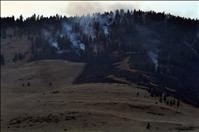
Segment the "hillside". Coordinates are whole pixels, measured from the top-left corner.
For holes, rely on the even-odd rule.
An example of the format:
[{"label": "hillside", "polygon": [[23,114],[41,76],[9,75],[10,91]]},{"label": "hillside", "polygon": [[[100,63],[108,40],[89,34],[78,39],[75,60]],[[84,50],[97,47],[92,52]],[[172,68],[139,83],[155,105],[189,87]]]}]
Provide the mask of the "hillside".
[{"label": "hillside", "polygon": [[[110,76],[121,80],[126,80],[125,82],[141,84],[162,92],[167,92],[180,99],[196,106],[199,104],[198,86],[199,76],[199,49],[198,45],[199,41],[198,20],[193,20],[179,17],[168,14],[151,12],[133,11],[116,10],[115,12],[106,12],[102,14],[97,13],[92,15],[69,17],[62,17],[58,15],[54,17],[47,18],[34,15],[26,20],[21,19],[14,20],[13,17],[9,18],[1,18],[2,32],[1,38],[2,44],[2,53],[1,57],[5,63],[17,63],[23,61],[27,62],[36,60],[47,59],[60,59],[88,63],[82,73],[74,83],[101,82],[114,82]],[[117,64],[121,64],[128,57],[128,68],[119,69]],[[167,91],[170,89],[175,92]],[[133,70],[140,72],[132,72]]]},{"label": "hillside", "polygon": [[188,19],[177,16],[173,16],[169,14],[151,12],[115,10],[114,12],[96,13],[92,15],[68,17],[63,17],[58,15],[50,17],[37,16],[35,15],[24,20],[21,16],[18,20],[13,17],[1,18],[1,131],[10,132],[14,131],[19,132],[45,132],[65,131],[78,132],[108,132],[112,131],[117,132],[130,132],[134,131],[143,132],[199,132],[199,82],[199,20]]},{"label": "hillside", "polygon": [[[33,93],[39,91],[39,92],[48,90],[52,89],[56,87],[59,87],[63,85],[72,85],[73,81],[79,76],[84,68],[85,64],[65,61],[59,60],[43,60],[41,61],[35,61],[30,63],[20,64],[12,66],[2,67],[1,70],[1,84],[2,88],[1,89],[4,95],[5,94],[11,92],[13,92],[17,94],[26,93]],[[30,85],[30,87],[28,87],[28,82]]]},{"label": "hillside", "polygon": [[[78,132],[85,131],[101,131],[105,132],[114,131],[118,132],[123,131],[127,132],[136,131],[166,132],[170,131],[173,132],[184,131],[197,132],[199,129],[199,121],[197,117],[199,114],[198,108],[192,106],[182,102],[177,107],[177,104],[170,106],[165,101],[160,102],[159,97],[152,97],[150,93],[146,91],[147,87],[131,83],[131,85],[114,83],[104,83],[72,84],[85,67],[85,63],[77,63],[60,60],[41,60],[22,64],[18,64],[1,67],[1,130],[8,132],[16,131],[17,132],[29,132],[36,131],[41,132],[45,131],[52,132],[59,130],[60,131]],[[171,97],[167,97],[167,101],[178,100]],[[128,68],[123,61],[123,66],[120,64],[118,65],[124,68]],[[149,128],[147,128],[147,123],[151,124]]]},{"label": "hillside", "polygon": [[[22,132],[29,131],[36,131],[40,132],[46,131],[51,132],[59,130],[61,132],[67,131],[71,132],[78,131],[93,131],[101,131],[105,132],[114,131],[119,132],[123,131],[127,132],[136,131],[143,132],[147,131],[156,132],[173,132],[184,131],[197,132],[199,129],[199,121],[196,117],[199,113],[198,109],[194,108],[189,105],[182,103],[179,108],[166,106],[164,103],[159,103],[156,98],[152,98],[146,91],[137,88],[137,85],[130,85],[132,86],[117,84],[98,84],[90,84],[67,86],[65,85],[59,88],[58,87],[44,92],[28,93],[18,96],[9,95],[3,102],[6,102],[6,106],[2,107],[3,116],[2,117],[2,130],[7,132],[14,131],[18,131]],[[150,128],[147,129],[147,124],[150,123]]]}]

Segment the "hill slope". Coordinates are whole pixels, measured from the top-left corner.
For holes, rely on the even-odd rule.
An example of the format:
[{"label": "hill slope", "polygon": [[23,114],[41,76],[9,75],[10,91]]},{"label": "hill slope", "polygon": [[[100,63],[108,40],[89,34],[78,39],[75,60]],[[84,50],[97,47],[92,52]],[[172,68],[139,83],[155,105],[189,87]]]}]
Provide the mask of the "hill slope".
[{"label": "hill slope", "polygon": [[23,21],[12,18],[1,18],[1,126],[1,130],[6,132],[17,131],[21,132],[34,131],[46,132],[65,131],[87,131],[102,131],[129,132],[136,131],[143,132],[147,131],[156,132],[177,132],[182,131],[199,132],[199,109],[193,106],[199,106],[199,49],[198,45],[199,41],[198,20],[192,20],[161,13],[150,12],[117,10],[114,12],[106,12],[102,14],[97,14],[70,18],[58,16],[49,18],[32,16]]},{"label": "hill slope", "polygon": [[[88,63],[82,73],[74,82],[76,83],[99,82],[113,82],[112,77],[117,78],[117,80],[127,80],[124,82],[136,83],[144,85],[156,90],[169,93],[178,98],[199,107],[199,93],[198,89],[199,73],[199,46],[198,48],[199,39],[198,20],[193,20],[162,13],[135,11],[116,10],[115,12],[106,12],[102,14],[97,13],[92,15],[71,17],[68,18],[59,16],[47,18],[32,16],[24,21],[18,20],[16,21],[12,18],[1,18],[1,24],[3,28],[1,29],[2,53],[1,58],[4,58],[6,65],[13,61],[14,63],[46,59],[61,59],[82,62]],[[127,69],[116,64],[126,63]],[[167,91],[170,89],[175,92]],[[124,61],[128,58],[128,62]],[[132,72],[133,70],[138,72]]]},{"label": "hill slope", "polygon": [[[167,132],[169,131],[174,132],[183,131],[197,132],[199,129],[199,121],[196,117],[199,113],[198,109],[194,108],[189,105],[182,103],[179,108],[166,106],[164,103],[159,103],[156,99],[151,97],[146,91],[142,90],[136,85],[131,86],[118,84],[83,84],[85,85],[62,86],[62,87],[40,93],[30,93],[20,97],[8,96],[6,100],[4,100],[7,104],[3,107],[2,125],[3,131],[18,131],[23,132],[28,131],[36,131],[41,132],[45,131],[52,132],[57,130],[62,131],[80,132],[81,131],[101,131],[105,132],[114,131],[119,132],[123,131],[128,132],[136,131],[143,132],[147,131],[156,132]],[[150,129],[146,128],[148,123],[150,123]]]}]

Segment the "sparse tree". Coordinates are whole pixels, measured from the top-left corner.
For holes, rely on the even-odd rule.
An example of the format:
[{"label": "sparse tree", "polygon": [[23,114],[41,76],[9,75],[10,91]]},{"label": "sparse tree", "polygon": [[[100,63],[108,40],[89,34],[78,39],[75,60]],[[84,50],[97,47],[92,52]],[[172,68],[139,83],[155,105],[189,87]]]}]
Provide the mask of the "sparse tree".
[{"label": "sparse tree", "polygon": [[150,129],[151,127],[150,123],[147,123],[146,129]]},{"label": "sparse tree", "polygon": [[162,103],[162,96],[159,97],[159,102]]},{"label": "sparse tree", "polygon": [[175,105],[176,104],[176,100],[175,99],[172,101],[173,105]]},{"label": "sparse tree", "polygon": [[178,100],[177,100],[177,105],[178,109],[180,105],[180,101]]},{"label": "sparse tree", "polygon": [[28,82],[27,84],[28,88],[30,86],[30,82]]},{"label": "sparse tree", "polygon": [[170,106],[174,105],[172,104],[172,100],[170,100],[169,103]]},{"label": "sparse tree", "polygon": [[163,98],[164,102],[168,101],[167,100],[167,97],[164,93]]},{"label": "sparse tree", "polygon": [[166,104],[169,105],[169,101],[167,99]]}]

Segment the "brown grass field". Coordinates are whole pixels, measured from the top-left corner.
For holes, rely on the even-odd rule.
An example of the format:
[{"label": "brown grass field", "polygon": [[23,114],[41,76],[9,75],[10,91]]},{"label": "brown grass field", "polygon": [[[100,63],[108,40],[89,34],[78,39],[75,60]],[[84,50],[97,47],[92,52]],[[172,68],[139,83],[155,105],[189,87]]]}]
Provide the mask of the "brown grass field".
[{"label": "brown grass field", "polygon": [[[65,132],[63,131],[71,132],[199,132],[199,109],[187,104],[181,102],[179,109],[175,106],[171,107],[162,103],[160,103],[158,98],[151,97],[148,92],[142,89],[142,87],[134,84],[130,85],[125,84],[107,83],[98,83],[82,84],[76,85],[72,83],[76,77],[80,74],[83,69],[85,64],[81,63],[77,63],[59,60],[43,60],[34,62],[15,64],[17,65],[8,65],[1,67],[1,132]],[[150,123],[150,129],[146,128],[148,123]]]}]

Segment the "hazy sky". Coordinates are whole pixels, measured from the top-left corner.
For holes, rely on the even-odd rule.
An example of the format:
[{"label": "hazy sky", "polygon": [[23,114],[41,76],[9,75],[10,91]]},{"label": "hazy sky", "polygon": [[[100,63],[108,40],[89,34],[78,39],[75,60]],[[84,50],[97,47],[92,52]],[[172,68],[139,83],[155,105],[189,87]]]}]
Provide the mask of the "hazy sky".
[{"label": "hazy sky", "polygon": [[199,1],[89,1],[57,1],[1,1],[1,17],[10,16],[15,15],[13,16],[18,17],[21,13],[24,17],[28,17],[35,13],[35,14],[40,15],[48,16],[57,14],[69,16],[79,15],[92,13],[95,12],[100,12],[114,10],[119,8],[119,9],[123,8],[124,9],[140,9],[145,11],[152,10],[160,12],[164,12],[185,17],[195,18],[199,19]]}]

